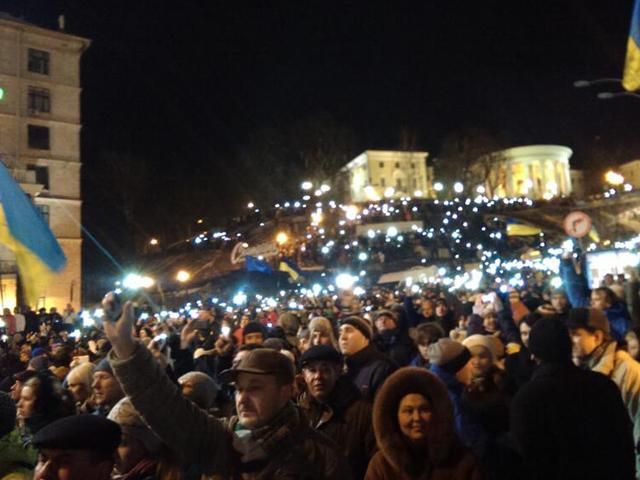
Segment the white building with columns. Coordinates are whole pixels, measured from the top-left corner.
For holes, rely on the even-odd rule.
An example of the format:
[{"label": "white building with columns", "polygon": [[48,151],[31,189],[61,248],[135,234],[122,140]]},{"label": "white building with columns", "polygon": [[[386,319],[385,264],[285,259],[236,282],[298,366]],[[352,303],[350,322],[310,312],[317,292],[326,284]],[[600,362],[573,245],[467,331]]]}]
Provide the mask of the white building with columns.
[{"label": "white building with columns", "polygon": [[[80,135],[81,127],[80,102],[80,58],[90,44],[89,40],[60,31],[45,29],[0,13],[0,159],[9,169],[25,192],[30,196],[57,238],[67,258],[67,265],[53,284],[41,293],[38,304],[31,307],[57,307],[60,311],[70,302],[77,311],[81,304],[81,244]],[[19,281],[14,258],[6,248],[0,248],[0,301],[3,307],[13,307],[17,301]]]},{"label": "white building with columns", "polygon": [[483,185],[490,196],[505,197],[514,197],[521,196],[536,199],[550,199],[556,197],[563,197],[571,195],[572,189],[569,160],[573,152],[570,148],[558,145],[531,145],[511,148],[494,153],[481,159],[471,168],[472,178],[478,178],[479,185]]}]

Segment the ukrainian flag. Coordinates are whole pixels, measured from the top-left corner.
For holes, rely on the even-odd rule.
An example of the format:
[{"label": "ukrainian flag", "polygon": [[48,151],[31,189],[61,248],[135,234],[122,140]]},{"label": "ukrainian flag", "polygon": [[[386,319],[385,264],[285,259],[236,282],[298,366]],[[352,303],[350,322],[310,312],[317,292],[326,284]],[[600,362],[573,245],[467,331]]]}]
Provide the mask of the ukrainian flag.
[{"label": "ukrainian flag", "polygon": [[278,270],[288,273],[291,279],[295,281],[301,276],[301,271],[297,265],[292,260],[284,258],[280,263]]},{"label": "ukrainian flag", "polygon": [[0,162],[0,243],[4,245],[14,253],[26,300],[30,305],[36,305],[38,298],[45,292],[47,285],[52,281],[53,274],[63,269],[66,264],[66,258],[53,234],[39,212],[25,193],[15,181],[2,162]]},{"label": "ukrainian flag", "polygon": [[538,227],[518,222],[513,219],[507,219],[506,232],[507,236],[533,236],[538,235],[543,231]]},{"label": "ukrainian flag", "polygon": [[630,32],[628,42],[625,66],[622,83],[623,87],[628,91],[633,91],[640,90],[640,0],[636,0],[634,6],[632,15]]}]

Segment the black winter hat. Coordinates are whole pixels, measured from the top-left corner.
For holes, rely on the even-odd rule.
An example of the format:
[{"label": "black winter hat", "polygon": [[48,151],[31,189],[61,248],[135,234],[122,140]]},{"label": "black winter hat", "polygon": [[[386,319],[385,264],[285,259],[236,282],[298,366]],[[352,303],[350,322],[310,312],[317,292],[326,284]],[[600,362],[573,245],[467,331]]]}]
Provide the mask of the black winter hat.
[{"label": "black winter hat", "polygon": [[534,324],[531,330],[529,340],[529,348],[530,352],[544,362],[557,363],[566,363],[571,361],[572,345],[568,330],[564,324],[559,319],[550,317],[543,317]]},{"label": "black winter hat", "polygon": [[121,435],[121,430],[118,424],[110,420],[94,415],[81,415],[65,417],[55,421],[44,427],[35,434],[32,443],[37,449],[46,448],[69,450],[84,450],[108,452],[114,452],[120,443]]},{"label": "black winter hat", "polygon": [[259,323],[254,321],[253,322],[249,322],[243,329],[243,336],[254,333],[260,333],[264,336],[266,336],[265,333],[263,326]]},{"label": "black winter hat", "polygon": [[305,351],[301,358],[301,366],[304,366],[314,361],[325,361],[340,364],[342,363],[342,355],[330,345],[316,345]]}]

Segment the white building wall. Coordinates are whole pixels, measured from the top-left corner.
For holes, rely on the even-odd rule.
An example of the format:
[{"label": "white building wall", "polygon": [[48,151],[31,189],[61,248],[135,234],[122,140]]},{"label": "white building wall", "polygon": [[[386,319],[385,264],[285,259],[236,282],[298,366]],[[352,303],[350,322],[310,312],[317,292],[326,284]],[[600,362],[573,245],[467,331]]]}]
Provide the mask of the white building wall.
[{"label": "white building wall", "polygon": [[[4,98],[0,103],[0,154],[24,190],[34,197],[35,204],[48,210],[49,224],[67,257],[67,267],[41,296],[38,306],[63,308],[71,300],[77,310],[81,305],[81,242],[80,134],[81,128],[80,99],[80,57],[90,44],[88,40],[61,32],[43,29],[26,23],[2,18],[0,22],[0,85],[4,90]],[[29,109],[29,87],[48,90],[50,112],[40,112]],[[29,48],[49,52],[49,74],[29,71]],[[29,125],[49,128],[49,148],[34,148],[29,145],[28,136]],[[0,249],[2,275],[10,275],[11,265],[6,250]],[[35,168],[47,168],[48,186],[37,182]]]}]

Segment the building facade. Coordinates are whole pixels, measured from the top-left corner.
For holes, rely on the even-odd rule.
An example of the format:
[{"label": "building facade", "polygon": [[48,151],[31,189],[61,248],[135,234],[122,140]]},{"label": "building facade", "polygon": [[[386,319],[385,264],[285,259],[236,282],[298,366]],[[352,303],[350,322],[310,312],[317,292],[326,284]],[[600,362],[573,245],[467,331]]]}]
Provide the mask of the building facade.
[{"label": "building facade", "polygon": [[569,147],[555,145],[532,145],[511,148],[497,152],[482,158],[471,168],[472,178],[478,178],[490,197],[526,197],[534,199],[550,199],[556,197],[563,197],[571,195],[572,189],[569,160],[573,152]]},{"label": "building facade", "polygon": [[619,173],[624,177],[625,183],[632,185],[634,189],[640,189],[640,159],[637,159],[623,164],[618,167]]},{"label": "building facade", "polygon": [[340,176],[342,180],[343,188],[347,201],[358,203],[370,201],[375,201],[385,198],[416,197],[432,197],[433,169],[427,166],[428,152],[391,151],[367,150],[356,157],[340,170]]},{"label": "building facade", "polygon": [[[67,266],[40,297],[35,307],[56,307],[61,310],[70,302],[77,310],[81,304],[81,240],[80,137],[81,126],[80,103],[80,57],[90,44],[87,39],[52,30],[45,29],[0,14],[0,157],[47,221],[67,257]],[[14,257],[3,247],[0,251],[0,301],[4,307],[12,307],[17,301],[19,283]]]}]

